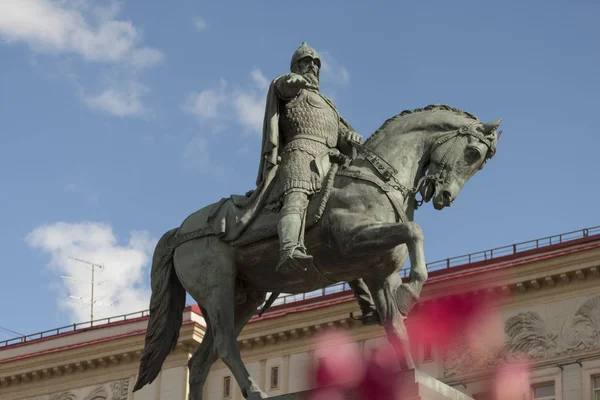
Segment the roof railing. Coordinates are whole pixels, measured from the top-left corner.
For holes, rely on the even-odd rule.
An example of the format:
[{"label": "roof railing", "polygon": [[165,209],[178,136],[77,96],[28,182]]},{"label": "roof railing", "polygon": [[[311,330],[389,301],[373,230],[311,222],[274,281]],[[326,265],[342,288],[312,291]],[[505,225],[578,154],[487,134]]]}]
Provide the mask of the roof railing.
[{"label": "roof railing", "polygon": [[[588,228],[509,245],[445,259],[428,263],[427,267],[430,272],[496,259],[550,246],[598,235],[600,235],[600,226]],[[75,324],[11,339],[0,342],[0,348],[65,333],[102,325],[144,317],[149,315],[149,309],[138,312]],[[351,290],[347,283],[339,283],[325,288],[305,293],[284,295],[277,298],[272,306],[289,304]],[[399,273],[404,277],[408,277],[409,268],[404,268]]]},{"label": "roof railing", "polygon": [[75,323],[61,327],[45,331],[10,339],[0,342],[0,348],[21,343],[37,340],[57,335],[109,324],[121,321],[126,321],[141,318],[149,315],[149,309],[137,312],[116,316],[90,321],[79,323]]},{"label": "roof railing", "polygon": [[[445,259],[428,263],[427,268],[429,272],[435,271],[496,259],[503,257],[514,255],[528,251],[585,238],[596,235],[600,235],[600,226],[579,230],[513,244],[505,246]],[[334,293],[350,290],[348,283],[339,283],[334,285],[321,289],[306,293],[280,296],[272,305],[280,305],[293,303],[313,298],[325,296]],[[404,268],[400,271],[401,277],[408,277],[410,270],[409,268]]]}]

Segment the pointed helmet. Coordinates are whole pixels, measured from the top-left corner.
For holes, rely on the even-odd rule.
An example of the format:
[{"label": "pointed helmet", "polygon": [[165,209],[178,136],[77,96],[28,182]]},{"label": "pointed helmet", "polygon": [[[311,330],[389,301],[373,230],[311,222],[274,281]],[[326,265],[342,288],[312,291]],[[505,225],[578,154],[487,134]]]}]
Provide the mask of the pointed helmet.
[{"label": "pointed helmet", "polygon": [[316,50],[306,44],[304,41],[301,46],[297,49],[293,55],[291,60],[290,67],[293,71],[299,60],[305,57],[311,57],[319,62],[319,66],[321,62],[320,57],[316,51]]}]

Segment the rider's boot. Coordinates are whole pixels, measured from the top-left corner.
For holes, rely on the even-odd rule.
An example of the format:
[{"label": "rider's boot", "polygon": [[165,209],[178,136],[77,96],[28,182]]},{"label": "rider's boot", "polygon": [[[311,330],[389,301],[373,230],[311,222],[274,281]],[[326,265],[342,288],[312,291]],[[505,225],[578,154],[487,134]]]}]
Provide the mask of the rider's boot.
[{"label": "rider's boot", "polygon": [[280,260],[276,267],[276,270],[285,273],[295,270],[305,271],[312,261],[312,256],[306,253],[306,249],[301,242],[301,232],[303,228],[303,222],[301,214],[291,213],[283,216],[278,223],[278,231],[280,242]]}]

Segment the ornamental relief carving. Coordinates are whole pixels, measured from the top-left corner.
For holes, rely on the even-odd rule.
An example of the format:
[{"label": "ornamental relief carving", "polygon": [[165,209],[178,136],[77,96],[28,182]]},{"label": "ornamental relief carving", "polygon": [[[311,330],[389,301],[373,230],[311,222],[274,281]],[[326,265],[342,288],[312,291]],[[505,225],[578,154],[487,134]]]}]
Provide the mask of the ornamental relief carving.
[{"label": "ornamental relief carving", "polygon": [[25,399],[26,400],[128,400],[129,396],[129,380],[128,378],[96,386],[55,393],[48,395]]},{"label": "ornamental relief carving", "polygon": [[591,350],[600,348],[600,296],[595,296],[583,301],[572,316],[565,318],[558,329],[549,329],[547,322],[535,311],[524,311],[506,320],[504,324],[505,343],[500,346],[491,346],[479,348],[468,341],[466,335],[459,338],[454,346],[443,350],[444,378],[449,378],[461,374],[471,373],[519,359],[535,360]]}]

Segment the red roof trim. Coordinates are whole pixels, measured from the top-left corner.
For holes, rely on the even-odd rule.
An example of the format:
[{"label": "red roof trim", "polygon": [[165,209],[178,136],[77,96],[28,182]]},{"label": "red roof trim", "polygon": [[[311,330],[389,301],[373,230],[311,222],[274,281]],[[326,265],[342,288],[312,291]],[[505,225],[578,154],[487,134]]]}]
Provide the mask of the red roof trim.
[{"label": "red roof trim", "polygon": [[74,334],[88,332],[94,330],[99,330],[105,328],[110,328],[121,325],[138,322],[145,320],[149,318],[147,315],[142,317],[134,318],[126,320],[122,320],[103,324],[95,326],[91,326],[87,328],[81,328],[74,330],[66,332],[55,334],[37,339],[33,339],[13,344],[8,345],[0,348],[0,352],[7,349],[12,349],[32,344],[35,344],[58,338],[66,337]]},{"label": "red roof trim", "polygon": [[346,291],[341,291],[322,296],[315,297],[293,302],[292,303],[282,304],[270,307],[268,313],[270,314],[276,311],[283,310],[292,309],[297,307],[301,307],[308,304],[314,304],[317,302],[329,302],[337,298],[346,297],[349,293],[353,293],[349,290],[344,290]]},{"label": "red roof trim", "polygon": [[[334,301],[332,301],[315,304],[311,306],[289,309],[283,311],[278,313],[273,312],[267,313],[260,317],[253,318],[248,322],[256,322],[269,319],[282,317],[286,315],[295,313],[300,312],[307,311],[333,305],[344,303],[353,300],[353,298],[344,298]],[[346,293],[346,296],[348,296],[348,291],[339,293]]]},{"label": "red roof trim", "polygon": [[[492,271],[516,266],[528,263],[549,259],[560,256],[577,253],[579,252],[596,248],[600,248],[600,243],[592,244],[591,245],[563,251],[562,252],[545,255],[540,255],[539,257],[529,258],[525,260],[516,261],[511,263],[506,263],[488,268],[475,271],[470,271],[457,275],[461,277],[468,276],[480,273]],[[425,283],[434,283],[456,278],[458,276],[452,275],[454,276],[444,276],[438,277],[430,282]]]},{"label": "red roof trim", "polygon": [[[430,285],[436,283],[457,278],[500,269],[508,268],[528,263],[583,251],[595,248],[600,247],[600,235],[596,235],[585,238],[578,239],[563,243],[556,244],[521,252],[515,254],[474,263],[429,272],[429,278],[426,285]],[[297,302],[279,305],[270,309],[261,317],[255,317],[248,322],[255,322],[267,318],[273,318],[296,312],[309,310],[324,307],[346,301],[353,300],[353,294],[351,290],[348,290],[324,296],[317,297]],[[598,243],[587,246],[556,252],[556,250],[579,245],[594,241],[598,241]],[[301,308],[296,310],[297,305],[314,304],[314,306]],[[486,265],[499,263],[489,268],[480,268]],[[328,301],[336,298],[346,298],[342,301]],[[530,256],[542,253],[552,253],[536,257]],[[519,261],[511,262],[510,261],[523,258],[527,258]],[[478,268],[475,272],[470,270]]]},{"label": "red roof trim", "polygon": [[[51,335],[44,337],[29,340],[0,347],[0,351],[8,349],[12,349],[32,344],[34,344],[69,336],[74,334],[87,332],[93,330],[97,330],[105,328],[110,328],[121,325],[143,321],[149,319],[148,315],[145,316],[112,322],[85,328],[80,328],[70,331]],[[185,307],[183,312],[192,312],[201,316],[200,308],[196,305],[191,305]]]},{"label": "red roof trim", "polygon": [[[108,342],[125,338],[133,336],[142,335],[146,333],[145,329],[115,336],[112,336],[107,338],[103,338],[75,344],[51,349],[44,350],[37,352],[23,355],[11,358],[0,360],[0,364],[7,363],[12,361],[16,361],[33,357],[38,356],[60,352],[87,346],[102,343]],[[184,326],[191,324],[197,324],[198,326],[202,326],[193,321],[186,321],[181,325]]]},{"label": "red roof trim", "polygon": [[543,253],[550,253],[564,248],[571,247],[595,241],[600,241],[600,235],[593,235],[585,238],[575,239],[566,242],[549,245],[508,255],[462,265],[432,271],[429,273],[429,277],[443,275],[481,267],[486,265],[502,263],[513,260],[524,258]]}]

